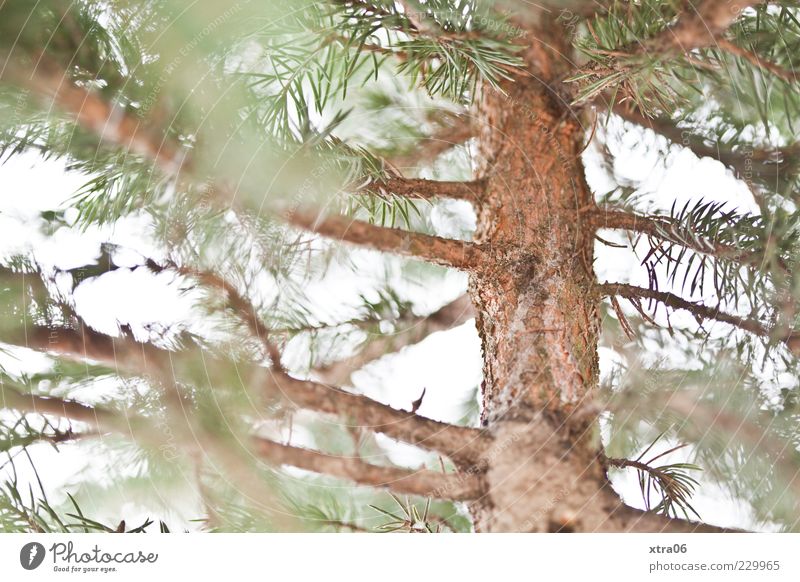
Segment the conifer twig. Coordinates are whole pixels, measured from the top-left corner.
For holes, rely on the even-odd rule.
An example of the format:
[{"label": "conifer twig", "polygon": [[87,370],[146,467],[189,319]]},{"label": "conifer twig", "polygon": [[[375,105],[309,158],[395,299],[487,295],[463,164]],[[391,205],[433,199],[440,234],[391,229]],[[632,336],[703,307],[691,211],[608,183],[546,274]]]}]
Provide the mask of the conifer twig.
[{"label": "conifer twig", "polygon": [[761,322],[755,319],[741,317],[723,312],[719,307],[712,307],[695,302],[688,301],[675,294],[621,283],[604,283],[597,286],[598,290],[604,295],[609,296],[615,295],[635,300],[645,299],[658,301],[671,308],[684,310],[689,312],[699,320],[711,319],[731,325],[760,336],[770,337],[770,330]]},{"label": "conifer twig", "polygon": [[437,198],[446,198],[460,200],[474,201],[480,199],[484,189],[484,183],[480,181],[439,181],[422,179],[394,177],[383,181],[371,182],[361,190],[376,192],[385,195],[392,194],[403,197],[429,200]]},{"label": "conifer twig", "polygon": [[713,240],[697,238],[689,239],[678,236],[673,232],[676,222],[668,217],[652,216],[643,216],[630,212],[599,208],[592,208],[584,211],[583,216],[592,227],[597,228],[624,229],[643,234],[683,246],[699,253],[733,261],[737,261],[750,266],[763,266],[764,258],[759,254]]},{"label": "conifer twig", "polygon": [[429,315],[399,321],[401,329],[393,334],[386,334],[374,339],[369,339],[364,347],[352,356],[315,367],[314,372],[323,382],[338,385],[349,384],[353,372],[360,369],[390,353],[396,352],[405,347],[418,343],[435,332],[449,330],[464,323],[476,315],[469,295],[464,294]]},{"label": "conifer twig", "polygon": [[458,117],[454,124],[442,128],[427,137],[423,138],[414,144],[412,149],[409,153],[392,157],[390,161],[395,166],[399,168],[416,168],[424,163],[431,163],[444,153],[452,148],[462,144],[474,136],[474,132],[469,117]]},{"label": "conifer twig", "polygon": [[720,35],[732,25],[745,9],[764,3],[767,0],[691,0],[685,4],[685,8],[673,25],[651,38],[644,40],[631,51],[637,53],[667,52],[677,50],[683,52],[714,45]]},{"label": "conifer twig", "polygon": [[436,264],[468,271],[473,270],[480,265],[484,257],[484,251],[481,246],[473,243],[378,226],[362,221],[340,216],[321,217],[318,213],[298,210],[285,214],[284,219],[291,225],[320,235],[328,238],[369,248],[427,261]]},{"label": "conifer twig", "polygon": [[347,392],[339,388],[307,380],[296,379],[285,373],[273,372],[269,381],[268,390],[282,394],[297,407],[343,417],[354,426],[385,434],[390,437],[424,448],[438,451],[454,459],[476,462],[491,444],[492,440],[488,433],[480,430],[443,423],[385,405],[365,396]]},{"label": "conifer twig", "polygon": [[350,480],[362,485],[377,487],[385,487],[395,492],[425,496],[442,497],[455,500],[466,500],[479,498],[484,492],[482,483],[479,477],[475,475],[444,474],[427,470],[409,470],[393,467],[386,467],[369,464],[356,457],[344,457],[328,455],[312,450],[281,444],[265,439],[255,439],[255,449],[258,454],[276,464],[284,464],[319,473]]},{"label": "conifer twig", "polygon": [[739,176],[759,173],[774,176],[775,172],[780,170],[780,164],[791,165],[790,161],[800,154],[800,148],[796,145],[768,149],[746,148],[734,151],[729,146],[721,144],[707,145],[706,138],[692,133],[689,129],[679,127],[668,119],[647,117],[633,108],[616,103],[612,108],[613,112],[626,121],[651,130],[672,142],[687,148],[700,158],[707,157],[715,159],[735,170]]},{"label": "conifer twig", "polygon": [[718,38],[716,42],[718,47],[732,55],[742,58],[746,60],[755,66],[772,74],[788,83],[798,83],[798,77],[796,72],[782,67],[762,58],[754,52],[739,46],[725,38]]}]

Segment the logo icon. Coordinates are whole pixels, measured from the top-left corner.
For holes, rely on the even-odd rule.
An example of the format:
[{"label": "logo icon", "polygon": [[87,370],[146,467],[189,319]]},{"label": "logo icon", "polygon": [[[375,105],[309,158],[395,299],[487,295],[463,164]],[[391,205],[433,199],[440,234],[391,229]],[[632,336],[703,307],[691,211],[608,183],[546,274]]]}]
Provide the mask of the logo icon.
[{"label": "logo icon", "polygon": [[37,542],[30,542],[23,546],[20,552],[20,562],[23,568],[27,570],[33,570],[40,566],[45,557],[45,549],[43,545]]}]

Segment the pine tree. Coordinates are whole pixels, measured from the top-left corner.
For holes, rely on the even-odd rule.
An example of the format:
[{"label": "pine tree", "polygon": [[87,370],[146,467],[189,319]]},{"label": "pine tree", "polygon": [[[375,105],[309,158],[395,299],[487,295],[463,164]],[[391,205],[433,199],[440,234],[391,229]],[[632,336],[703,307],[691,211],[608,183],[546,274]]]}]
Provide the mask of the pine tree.
[{"label": "pine tree", "polygon": [[[74,447],[106,460],[115,488],[151,507],[166,502],[160,531],[175,529],[166,511],[188,487],[202,502],[199,527],[217,531],[721,531],[704,521],[691,498],[705,487],[718,487],[752,510],[757,528],[800,529],[798,401],[798,199],[800,94],[792,62],[800,46],[800,10],[795,2],[731,0],[611,0],[538,3],[470,0],[298,0],[183,3],[173,0],[7,0],[0,4],[0,156],[40,153],[42,160],[59,160],[85,183],[64,206],[40,214],[35,225],[45,240],[59,232],[98,232],[138,216],[148,224],[149,255],[108,239],[93,262],[66,269],[44,264],[31,249],[2,256],[2,354],[26,360],[34,350],[48,356],[44,369],[2,369],[0,443],[12,475],[0,490],[0,527],[7,531],[145,531],[153,522],[127,526],[90,509],[110,488],[90,475],[55,500],[22,486],[13,470],[33,446]],[[483,379],[460,424],[423,417],[426,389],[403,409],[388,406],[354,389],[351,374],[378,359],[473,319],[481,342]],[[187,321],[134,328],[123,319],[112,333],[91,327],[76,298],[82,288],[117,271],[135,271],[162,282],[194,307]],[[646,146],[664,168],[686,153],[718,161],[745,186],[754,208],[744,212],[723,192],[686,192],[687,201],[646,202],[647,187],[614,171],[633,144]],[[364,257],[384,263],[386,280],[341,306],[308,291],[363,269]],[[599,279],[595,263],[606,252],[634,253],[647,284]],[[455,272],[465,274],[463,294],[425,314],[408,293],[409,281],[427,288],[433,300]],[[612,483],[630,474],[639,480],[644,511],[623,503]],[[387,453],[400,442],[426,452],[424,467],[399,467]],[[601,375],[599,350],[614,354],[615,369]],[[587,175],[602,173],[611,186],[601,191]]]}]

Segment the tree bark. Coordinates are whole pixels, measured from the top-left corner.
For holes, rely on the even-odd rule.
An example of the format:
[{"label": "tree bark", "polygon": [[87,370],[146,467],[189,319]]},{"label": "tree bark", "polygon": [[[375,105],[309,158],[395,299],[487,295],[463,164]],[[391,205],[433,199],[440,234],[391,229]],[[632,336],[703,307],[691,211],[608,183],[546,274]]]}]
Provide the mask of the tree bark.
[{"label": "tree bark", "polygon": [[482,421],[495,440],[478,464],[485,473],[489,494],[470,505],[477,531],[692,531],[708,527],[637,511],[624,506],[610,486],[600,459],[601,448],[594,416],[581,406],[591,399],[598,382],[599,297],[592,268],[594,227],[580,212],[593,204],[580,157],[585,137],[585,128],[547,84],[562,75],[567,63],[557,55],[568,53],[554,23],[543,23],[524,38],[532,45],[522,50],[530,74],[505,84],[500,91],[485,87],[475,114],[479,129],[479,178],[487,187],[477,206],[478,223],[475,242],[483,249],[487,259],[470,276],[470,294],[477,311],[476,323],[482,342],[484,361],[482,396]]}]

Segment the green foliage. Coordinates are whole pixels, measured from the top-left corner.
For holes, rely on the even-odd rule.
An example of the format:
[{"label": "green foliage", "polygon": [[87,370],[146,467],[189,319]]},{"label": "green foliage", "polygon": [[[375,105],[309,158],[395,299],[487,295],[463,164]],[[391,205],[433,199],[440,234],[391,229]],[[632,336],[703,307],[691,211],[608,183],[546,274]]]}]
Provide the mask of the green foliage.
[{"label": "green foliage", "polygon": [[[685,444],[676,446],[658,454],[646,461],[642,460],[665,434],[661,433],[629,466],[636,467],[640,489],[644,502],[646,510],[663,514],[669,517],[679,517],[679,512],[684,519],[691,519],[689,512],[699,519],[701,518],[689,501],[699,483],[691,476],[690,471],[703,471],[697,465],[689,463],[671,463],[654,466],[655,461],[667,456],[685,447]],[[652,495],[656,495],[660,499],[657,505],[652,506]],[[626,465],[624,461],[618,465]]]},{"label": "green foliage", "polygon": [[376,528],[379,531],[387,533],[394,532],[417,533],[439,533],[443,524],[437,523],[432,523],[429,516],[430,508],[430,500],[427,501],[421,513],[415,504],[413,506],[407,498],[403,504],[397,496],[391,495],[397,505],[400,509],[401,515],[388,511],[376,506],[370,506],[375,510],[390,519]]},{"label": "green foliage", "polygon": [[[169,434],[150,431],[151,442],[111,447],[120,474],[108,470],[127,493],[152,502],[154,484],[176,486],[187,481],[187,464],[195,468],[191,518],[208,531],[470,531],[470,522],[452,502],[399,498],[260,464],[244,444],[254,431],[290,441],[298,434],[332,453],[392,461],[378,438],[295,412],[278,394],[263,395],[267,376],[264,347],[223,292],[206,289],[177,270],[215,273],[243,297],[286,355],[283,363],[299,376],[420,322],[419,309],[396,275],[434,289],[442,270],[386,260],[386,277],[365,274],[355,255],[284,227],[275,214],[307,203],[377,224],[436,234],[432,215],[444,207],[396,196],[384,186],[399,175],[395,162],[470,108],[481,84],[497,88],[512,81],[520,66],[517,21],[499,13],[519,2],[350,0],[225,3],[200,0],[189,11],[181,1],[7,0],[0,5],[0,58],[28,74],[0,78],[0,159],[36,151],[45,159],[64,159],[68,171],[86,180],[69,201],[40,215],[43,233],[116,227],[132,216],[147,216],[154,255],[131,264],[129,249],[111,242],[99,249],[96,263],[75,269],[44,268],[34,254],[2,258],[0,331],[4,340],[23,346],[30,326],[76,329],[84,323],[73,310],[75,291],[121,269],[171,275],[178,294],[195,307],[198,321],[150,331],[149,342],[169,351],[169,381],[194,436],[224,445],[225,458],[166,460],[158,445],[169,446]],[[688,297],[713,294],[727,309],[795,330],[800,320],[785,304],[798,296],[798,95],[795,84],[714,46],[689,52],[640,50],[641,45],[673,24],[684,3],[676,0],[544,3],[591,16],[573,26],[578,69],[569,78],[577,107],[606,100],[624,103],[678,130],[684,145],[715,154],[752,188],[762,214],[747,214],[698,194],[694,201],[665,210],[641,260],[653,289],[673,289]],[[625,362],[605,391],[609,402],[608,451],[640,462],[639,481],[646,508],[672,516],[697,517],[690,498],[712,479],[736,498],[751,501],[759,523],[796,529],[797,400],[796,361],[782,346],[688,324],[653,330],[657,307],[639,307],[627,317],[639,340],[621,340],[622,321],[606,316],[605,345]],[[187,424],[163,398],[163,378],[122,378],[106,364],[79,364],[58,358],[45,370],[2,375],[2,381],[34,394],[68,397],[137,414],[160,427]],[[0,491],[0,529],[13,531],[143,531],[157,528],[149,518],[131,530],[85,510],[85,500],[119,503],[113,492],[79,473],[65,503],[53,505],[44,492],[23,491],[14,472]],[[747,11],[726,34],[730,42],[788,70],[800,48],[800,22],[795,2],[773,2]],[[81,429],[40,415],[0,416],[0,450],[12,461],[37,446],[73,447]],[[42,95],[34,97],[24,78],[54,71],[63,82],[99,97],[112,113],[100,130]],[[114,121],[124,119],[180,161],[173,169],[114,137]],[[319,288],[341,286],[345,273],[370,279],[350,303],[319,306]],[[646,455],[664,439],[690,444],[694,462],[658,463],[665,453]],[[224,460],[273,495],[267,510],[237,487]],[[461,405],[464,425],[477,425],[477,388]],[[446,159],[444,170],[425,160],[420,176],[468,172]],[[607,199],[636,209],[637,188],[618,183],[624,194]],[[2,347],[2,358],[18,358],[21,350]],[[688,398],[697,409],[675,408]],[[155,507],[167,522],[170,507]]]},{"label": "green foliage", "polygon": [[644,51],[639,52],[642,43],[667,27],[681,9],[681,1],[646,0],[638,3],[614,2],[609,9],[587,23],[588,33],[577,38],[576,47],[589,61],[582,71],[567,80],[580,86],[576,102],[590,101],[609,92],[609,102],[615,102],[620,98],[632,99],[642,111],[651,112],[657,108],[670,111],[676,102],[675,85],[691,86],[691,81],[695,77],[690,67],[687,72],[680,58]]},{"label": "green foliage", "polygon": [[[11,467],[12,477],[0,484],[0,531],[7,532],[26,533],[31,532],[50,533],[144,533],[155,523],[149,518],[139,525],[128,529],[124,520],[113,526],[88,518],[73,496],[67,493],[71,507],[67,509],[55,508],[47,498],[40,480],[40,493],[37,495],[31,486],[26,492],[21,490],[16,470],[14,457],[9,454],[8,461],[3,464],[3,468]],[[165,522],[159,521],[158,528],[161,533],[169,533],[169,527]],[[38,470],[31,464],[38,480]]]},{"label": "green foliage", "polygon": [[[703,296],[705,284],[709,277],[713,280],[715,293],[722,303],[737,306],[741,296],[746,298],[756,314],[767,311],[769,304],[763,300],[770,295],[770,279],[774,288],[789,283],[781,270],[798,251],[797,218],[778,212],[767,218],[724,209],[728,204],[724,202],[708,202],[701,199],[693,203],[687,201],[681,209],[674,202],[664,225],[658,225],[656,236],[649,237],[650,249],[641,262],[648,270],[651,288],[658,289],[657,267],[663,267],[667,282],[692,296],[696,291]],[[734,249],[726,252],[721,248]]]},{"label": "green foliage", "polygon": [[[702,366],[691,370],[631,360],[618,371],[608,394],[610,408],[614,411],[609,420],[610,438],[607,449],[616,456],[629,456],[643,445],[653,432],[683,443],[691,443],[695,466],[703,467],[704,474],[736,499],[749,501],[756,513],[756,518],[761,524],[775,523],[792,530],[796,530],[797,494],[796,473],[800,463],[797,407],[784,396],[796,392],[796,386],[776,395],[750,368],[754,359],[742,360],[736,353],[724,348],[720,350],[704,350]],[[706,481],[685,475],[681,480],[685,493],[701,487]],[[684,472],[693,468],[679,466],[671,468]]]}]

